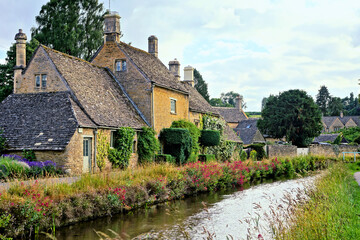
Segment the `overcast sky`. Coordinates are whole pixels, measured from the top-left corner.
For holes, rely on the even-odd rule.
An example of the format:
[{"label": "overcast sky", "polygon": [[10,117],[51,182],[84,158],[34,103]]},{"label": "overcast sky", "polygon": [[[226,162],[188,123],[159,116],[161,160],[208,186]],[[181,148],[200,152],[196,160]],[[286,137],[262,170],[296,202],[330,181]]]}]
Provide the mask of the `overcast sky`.
[{"label": "overcast sky", "polygon": [[[360,1],[353,0],[295,0],[291,1],[287,0],[224,0],[220,1],[210,0],[151,0],[133,0],[129,1],[111,0],[111,11],[118,11],[121,17],[121,29],[124,35],[122,41],[131,42],[133,46],[147,50],[147,37],[155,34],[159,40],[159,57],[165,65],[176,57],[181,62],[181,68],[190,65],[198,69],[207,83],[211,97],[219,97],[222,92],[234,91],[243,95],[248,107],[247,111],[261,110],[261,98],[290,89],[302,89],[315,97],[321,85],[326,85],[333,96],[343,97],[348,96],[350,92],[359,93],[358,79],[360,78]],[[0,63],[5,62],[6,52],[14,41],[14,36],[20,27],[30,38],[30,28],[36,26],[35,17],[47,0],[24,0],[10,1],[0,0]],[[99,0],[108,8],[108,1]]]}]

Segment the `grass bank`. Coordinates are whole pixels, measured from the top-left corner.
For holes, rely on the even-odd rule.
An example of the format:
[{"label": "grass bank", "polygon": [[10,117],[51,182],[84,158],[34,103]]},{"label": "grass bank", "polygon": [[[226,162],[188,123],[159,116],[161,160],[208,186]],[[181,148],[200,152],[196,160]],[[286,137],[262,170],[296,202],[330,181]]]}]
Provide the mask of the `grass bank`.
[{"label": "grass bank", "polygon": [[7,237],[19,236],[27,239],[41,230],[51,232],[54,228],[99,217],[106,216],[144,206],[181,198],[201,192],[214,191],[220,189],[241,186],[246,183],[257,182],[262,179],[272,179],[284,176],[291,177],[295,174],[305,174],[309,171],[327,168],[331,161],[324,157],[308,156],[289,159],[275,159],[258,162],[241,162],[221,163],[217,162],[203,163],[190,163],[180,167],[167,164],[151,165],[120,171],[89,175],[83,175],[79,181],[72,184],[49,185],[36,183],[31,186],[19,185],[11,188],[6,192],[1,193],[0,200],[0,236]]},{"label": "grass bank", "polygon": [[281,228],[277,227],[276,239],[287,239],[291,240],[300,239],[360,239],[360,188],[354,179],[353,174],[356,171],[360,171],[360,163],[339,163],[329,169],[327,173],[316,181],[314,189],[308,192],[309,198],[301,204],[295,207],[292,213],[287,220],[291,227],[280,224]]}]

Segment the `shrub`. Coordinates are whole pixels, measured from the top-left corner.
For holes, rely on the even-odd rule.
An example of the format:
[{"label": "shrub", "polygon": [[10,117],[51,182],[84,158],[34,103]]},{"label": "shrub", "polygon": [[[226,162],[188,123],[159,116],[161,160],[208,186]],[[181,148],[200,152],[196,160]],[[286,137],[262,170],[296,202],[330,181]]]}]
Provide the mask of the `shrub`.
[{"label": "shrub", "polygon": [[135,132],[132,128],[126,127],[120,127],[122,128],[118,129],[114,135],[114,150],[110,152],[112,154],[110,158],[109,159],[113,166],[116,167],[123,168],[128,166],[132,151],[133,141],[135,133]]},{"label": "shrub", "polygon": [[216,146],[220,144],[220,132],[216,130],[208,130],[204,129],[206,130],[201,130],[200,143],[203,146]]},{"label": "shrub", "polygon": [[263,160],[261,159],[266,158],[266,153],[264,149],[265,144],[261,143],[255,143],[257,144],[252,144],[244,148],[249,148],[256,151],[257,155],[257,160]]},{"label": "shrub", "polygon": [[246,151],[242,150],[244,151],[241,151],[240,155],[240,159],[241,161],[245,161],[247,158],[248,157]]},{"label": "shrub", "polygon": [[155,157],[155,161],[156,163],[160,163],[167,162],[173,164],[175,163],[175,158],[169,154],[156,154]]},{"label": "shrub", "polygon": [[358,143],[356,144],[360,144],[360,136],[359,136],[355,138],[353,142]]},{"label": "shrub", "polygon": [[25,150],[24,148],[23,153],[24,158],[28,160],[29,161],[34,161],[38,160],[36,158],[35,152],[31,149],[29,150]]},{"label": "shrub", "polygon": [[188,129],[189,132],[191,136],[192,142],[192,152],[195,156],[195,159],[198,154],[200,149],[199,143],[200,131],[194,124],[188,121],[184,120],[178,120],[172,122],[171,128],[179,128]]},{"label": "shrub", "polygon": [[108,157],[109,153],[109,142],[106,136],[104,136],[102,131],[101,130],[98,134],[97,139],[97,148],[96,159],[96,163],[101,172],[105,166],[105,159]]},{"label": "shrub", "polygon": [[256,150],[252,150],[250,153],[250,159],[254,161],[257,160],[257,154]]},{"label": "shrub", "polygon": [[159,149],[160,148],[159,143],[156,137],[155,136],[156,132],[151,128],[145,127],[143,127],[141,132],[139,133],[138,138],[138,145],[137,153],[138,151],[139,161],[140,163],[153,161],[154,156],[155,154]]},{"label": "shrub", "polygon": [[187,129],[175,128],[165,128],[161,130],[160,136],[160,140],[163,142],[164,146],[164,152],[165,154],[169,154],[176,158],[176,162],[179,164],[182,164],[186,162],[189,157],[191,153],[192,141],[189,131]]},{"label": "shrub", "polygon": [[215,161],[216,159],[214,154],[201,154],[198,156],[198,160],[201,162],[206,162]]},{"label": "shrub", "polygon": [[339,144],[340,144],[343,138],[343,134],[341,132],[336,138],[333,143],[334,144],[338,145]]}]

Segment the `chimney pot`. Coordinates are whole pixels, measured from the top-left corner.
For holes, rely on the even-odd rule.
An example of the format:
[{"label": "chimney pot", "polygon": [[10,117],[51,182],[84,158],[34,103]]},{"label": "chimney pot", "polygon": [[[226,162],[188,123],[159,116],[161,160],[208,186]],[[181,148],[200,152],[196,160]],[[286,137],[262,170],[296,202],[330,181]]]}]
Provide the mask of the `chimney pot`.
[{"label": "chimney pot", "polygon": [[151,35],[148,39],[148,52],[153,55],[153,56],[158,57],[158,39],[155,35]]},{"label": "chimney pot", "polygon": [[193,87],[194,87],[194,68],[189,65],[185,67],[184,68],[184,81],[188,83]]},{"label": "chimney pot", "polygon": [[180,63],[176,58],[172,61],[169,61],[169,70],[175,77],[179,82],[180,80]]},{"label": "chimney pot", "polygon": [[20,84],[21,80],[22,71],[26,66],[26,43],[27,37],[25,33],[23,33],[22,29],[19,29],[19,32],[15,35],[16,45],[16,65],[14,68],[14,93],[16,93],[18,84]]},{"label": "chimney pot", "polygon": [[241,111],[242,111],[242,104],[243,98],[240,94],[240,96],[237,96],[235,100],[235,107]]}]

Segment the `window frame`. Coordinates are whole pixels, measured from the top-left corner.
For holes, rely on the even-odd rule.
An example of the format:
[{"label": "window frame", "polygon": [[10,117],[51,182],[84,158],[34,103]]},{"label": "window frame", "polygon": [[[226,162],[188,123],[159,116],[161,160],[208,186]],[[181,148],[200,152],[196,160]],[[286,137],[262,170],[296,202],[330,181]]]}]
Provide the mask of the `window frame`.
[{"label": "window frame", "polygon": [[49,74],[46,73],[37,73],[33,74],[35,75],[35,88],[38,89],[46,89],[48,85],[48,79],[47,75]]},{"label": "window frame", "polygon": [[41,86],[41,74],[35,74],[35,88],[40,88]]},{"label": "window frame", "polygon": [[[115,72],[126,72],[127,70],[127,64],[126,59],[116,59],[115,62]],[[118,64],[120,64],[119,67],[119,71],[118,68]]]},{"label": "window frame", "polygon": [[[170,97],[170,113],[173,114],[177,114],[177,109],[176,104],[177,106],[176,102],[177,104],[177,99],[173,98]],[[174,103],[174,111],[173,108],[173,104],[171,103]]]},{"label": "window frame", "polygon": [[[41,88],[45,89],[47,86],[47,74],[41,74]],[[44,78],[45,76],[45,80],[44,82]]]}]

